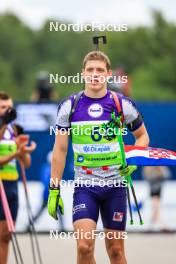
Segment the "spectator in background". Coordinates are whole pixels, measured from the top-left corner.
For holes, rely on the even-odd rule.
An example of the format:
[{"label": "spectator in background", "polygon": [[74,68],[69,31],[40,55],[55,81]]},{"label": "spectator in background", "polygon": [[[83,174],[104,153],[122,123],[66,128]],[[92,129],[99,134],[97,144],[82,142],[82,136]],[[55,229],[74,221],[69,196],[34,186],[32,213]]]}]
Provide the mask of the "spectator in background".
[{"label": "spectator in background", "polygon": [[[23,163],[25,167],[29,167],[31,164],[31,153],[35,150],[36,146],[35,142],[32,142],[30,146],[28,146],[29,140],[29,135],[18,135],[11,123],[15,119],[16,115],[13,106],[13,101],[11,97],[6,93],[0,90],[0,117],[3,121],[2,123],[3,125],[0,129],[0,182],[2,182],[4,187],[13,221],[16,222],[17,215],[18,209],[18,173],[17,168],[16,161],[19,160]],[[8,227],[4,211],[4,207],[0,198],[0,263],[7,264],[9,242],[11,237]]]},{"label": "spectator in background", "polygon": [[152,202],[152,210],[151,223],[153,225],[151,226],[159,224],[158,225],[162,224],[160,212],[160,208],[162,191],[163,182],[171,176],[171,173],[168,167],[164,166],[147,166],[143,168],[142,173],[142,174],[147,181],[148,181],[150,188],[150,194]]},{"label": "spectator in background", "polygon": [[[3,136],[5,131],[8,124],[12,122],[12,121],[16,119],[16,114],[17,116],[16,110],[12,107],[13,108],[9,108],[1,115],[0,116],[0,140],[1,140]],[[4,98],[6,98],[6,93],[2,92],[0,92],[0,96]],[[5,107],[6,106],[2,104],[1,103],[0,108],[4,109]],[[1,97],[0,99],[1,101]]]},{"label": "spectator in background", "polygon": [[[108,84],[108,89],[122,94],[128,97],[132,96],[131,95],[131,80],[129,76],[128,77],[125,71],[123,66],[121,65],[117,67],[116,70],[113,71],[113,76],[110,80]],[[114,77],[114,79],[113,83],[112,81]]]},{"label": "spectator in background", "polygon": [[42,71],[38,73],[37,78],[36,88],[33,93],[31,97],[31,100],[35,102],[48,102],[53,101],[57,99],[57,96],[54,90],[54,88],[50,83],[49,77],[49,73],[45,71]]}]

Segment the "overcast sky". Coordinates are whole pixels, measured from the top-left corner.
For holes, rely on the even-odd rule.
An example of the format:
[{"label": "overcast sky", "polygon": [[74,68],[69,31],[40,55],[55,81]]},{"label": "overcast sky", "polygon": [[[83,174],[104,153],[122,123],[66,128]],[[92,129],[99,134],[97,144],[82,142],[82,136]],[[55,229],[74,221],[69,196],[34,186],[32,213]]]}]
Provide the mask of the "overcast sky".
[{"label": "overcast sky", "polygon": [[16,0],[0,0],[0,13],[3,13],[7,11],[12,11],[20,17],[23,21],[29,25],[34,28],[38,28],[42,26],[43,22],[48,18],[52,19],[54,18],[61,19],[76,23],[85,23],[94,21],[100,23],[111,23],[120,24],[125,23],[132,26],[139,25],[151,25],[151,8],[161,10],[164,15],[168,20],[176,22],[176,0],[96,0],[91,0],[87,1],[81,0]]}]

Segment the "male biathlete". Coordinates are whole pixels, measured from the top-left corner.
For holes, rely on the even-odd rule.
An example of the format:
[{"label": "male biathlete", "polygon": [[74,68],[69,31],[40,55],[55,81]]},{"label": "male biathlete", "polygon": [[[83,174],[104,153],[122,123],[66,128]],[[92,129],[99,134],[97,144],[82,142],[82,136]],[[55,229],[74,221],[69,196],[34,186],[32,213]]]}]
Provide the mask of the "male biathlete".
[{"label": "male biathlete", "polygon": [[[31,146],[27,146],[29,140],[28,136],[21,136],[16,135],[13,126],[8,122],[12,119],[14,119],[12,112],[14,111],[12,98],[6,93],[0,91],[0,117],[3,121],[0,130],[0,180],[2,181],[6,194],[7,198],[13,221],[15,222],[17,217],[18,205],[18,189],[17,185],[18,177],[18,173],[16,165],[16,160],[19,159],[24,163],[25,167],[29,167],[31,163],[30,153],[34,151],[36,144],[33,142]],[[11,237],[9,232],[3,208],[2,202],[0,199],[0,264],[6,264],[8,256],[8,248],[9,242]]]},{"label": "male biathlete", "polygon": [[[95,236],[89,237],[85,234],[91,233],[95,230],[100,210],[104,229],[106,236],[105,240],[106,248],[111,264],[127,264],[124,249],[124,239],[118,235],[125,231],[127,210],[126,201],[126,188],[122,185],[117,185],[116,183],[122,182],[123,176],[127,176],[133,172],[136,168],[135,166],[130,166],[122,170],[121,162],[121,158],[117,136],[109,138],[100,133],[102,126],[107,124],[111,119],[111,113],[115,111],[117,117],[119,114],[115,102],[110,91],[107,90],[107,78],[112,75],[109,58],[103,53],[99,51],[94,51],[87,54],[84,59],[82,73],[85,80],[85,88],[83,93],[77,103],[75,110],[71,116],[72,108],[77,97],[73,94],[59,105],[57,117],[57,133],[53,150],[52,164],[51,169],[51,179],[48,202],[48,210],[50,215],[57,219],[57,208],[63,215],[64,211],[63,201],[60,195],[60,187],[58,183],[61,181],[65,164],[67,151],[70,128],[72,129],[71,137],[73,146],[74,158],[75,180],[81,180],[81,185],[74,188],[73,203],[73,225],[75,231],[81,231],[83,235],[77,239],[77,264],[95,264],[94,254]],[[141,116],[132,100],[122,95],[117,94],[123,113],[125,123],[134,136],[136,146],[148,146],[149,142],[149,138]],[[73,133],[76,127],[79,129],[80,133]],[[111,179],[114,185],[109,186],[108,182]],[[112,237],[108,235],[110,232],[114,234]],[[68,133],[63,133],[66,129]],[[102,179],[104,184],[102,188]],[[92,183],[91,186],[86,183]]]}]

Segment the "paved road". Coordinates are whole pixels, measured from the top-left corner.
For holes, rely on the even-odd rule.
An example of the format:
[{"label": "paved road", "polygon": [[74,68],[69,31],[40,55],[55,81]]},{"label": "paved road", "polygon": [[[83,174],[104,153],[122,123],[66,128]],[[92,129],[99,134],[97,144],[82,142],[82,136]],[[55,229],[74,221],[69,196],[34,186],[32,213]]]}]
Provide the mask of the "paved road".
[{"label": "paved road", "polygon": [[[176,235],[168,234],[129,234],[126,243],[126,251],[128,262],[128,264],[176,264]],[[58,239],[50,239],[48,235],[39,235],[39,239],[41,247],[43,258],[43,264],[57,263],[62,264],[76,264],[76,244],[74,239],[68,239],[64,240]],[[95,257],[96,255],[97,264],[108,264],[109,261],[106,255],[104,243],[103,239],[97,238],[96,242]],[[32,260],[30,252],[30,248],[29,239],[27,235],[18,235],[19,241],[23,253],[25,264],[32,264]],[[15,264],[12,249],[9,260],[9,264]]]}]

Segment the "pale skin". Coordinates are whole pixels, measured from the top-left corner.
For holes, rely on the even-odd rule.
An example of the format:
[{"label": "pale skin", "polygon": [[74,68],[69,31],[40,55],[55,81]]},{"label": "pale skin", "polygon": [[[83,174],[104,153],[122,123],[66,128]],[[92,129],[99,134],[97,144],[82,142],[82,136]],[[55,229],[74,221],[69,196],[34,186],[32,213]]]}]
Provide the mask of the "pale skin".
[{"label": "pale skin", "polygon": [[[102,83],[100,80],[100,76],[102,76],[106,79],[108,77],[112,75],[111,70],[108,70],[104,61],[95,60],[91,60],[86,63],[85,67],[82,71],[83,77],[89,77],[89,83],[85,83],[85,90],[84,92],[86,96],[94,98],[100,98],[106,95],[107,91],[107,82]],[[68,134],[63,135],[62,136],[58,130],[58,134],[56,136],[53,152],[52,162],[51,167],[51,175],[53,182],[60,183],[65,165],[65,163],[68,145]],[[127,262],[125,256],[124,243],[124,239],[110,239],[106,238],[105,240],[106,248],[111,264],[126,264]],[[95,239],[87,239],[77,239],[77,264],[95,264],[94,251]],[[148,146],[149,142],[149,137],[144,124],[139,128],[132,133],[135,139],[135,146]],[[84,230],[84,232],[96,230],[96,224],[93,220],[89,219],[81,219],[74,222],[74,230]],[[119,237],[119,230],[112,230],[106,229],[105,232],[116,232],[116,237]]]},{"label": "pale skin", "polygon": [[[31,159],[30,154],[31,153],[35,150],[36,146],[35,142],[32,142],[30,146],[25,146],[27,145],[29,141],[29,137],[24,138],[24,134],[23,136],[20,135],[16,137],[16,140],[17,148],[16,152],[10,154],[2,157],[0,157],[0,166],[2,166],[14,159],[16,159],[24,163],[24,165],[27,169],[29,167],[31,163]],[[8,253],[10,237],[10,234],[8,230],[7,224],[5,220],[1,220],[3,221],[0,221],[0,264],[6,264],[8,259]],[[0,100],[0,116],[4,114],[9,108],[13,107],[13,103],[12,99],[7,99],[9,100]],[[3,126],[0,130],[0,140],[1,140],[6,129],[6,126]]]}]

